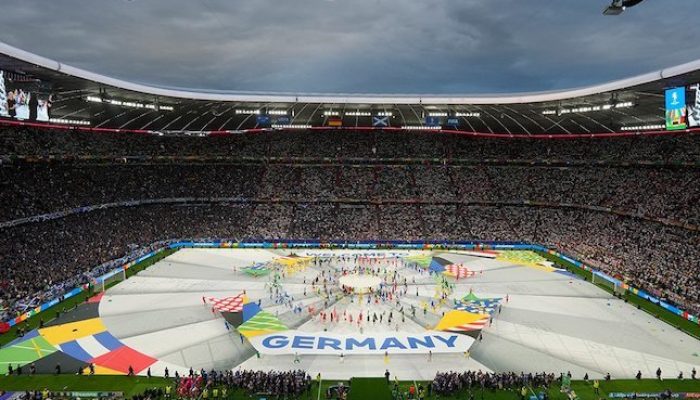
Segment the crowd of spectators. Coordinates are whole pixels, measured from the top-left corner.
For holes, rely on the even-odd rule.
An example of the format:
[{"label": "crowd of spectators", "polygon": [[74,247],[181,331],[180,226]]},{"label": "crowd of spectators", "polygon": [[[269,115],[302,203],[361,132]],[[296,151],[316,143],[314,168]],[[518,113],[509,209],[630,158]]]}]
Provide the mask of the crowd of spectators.
[{"label": "crowd of spectators", "polygon": [[235,388],[241,388],[253,393],[260,393],[285,398],[292,396],[298,396],[309,388],[311,383],[311,378],[304,370],[286,371],[263,371],[239,370],[232,374],[231,385]]},{"label": "crowd of spectators", "polygon": [[150,135],[97,133],[2,126],[0,140],[1,157],[8,159],[19,156],[47,156],[71,158],[88,157],[120,157],[137,160],[146,158],[167,160],[171,158],[195,160],[199,157],[210,159],[242,159],[259,157],[289,159],[307,158],[382,159],[416,158],[421,159],[469,160],[479,163],[489,160],[557,160],[569,162],[628,162],[697,163],[700,156],[700,142],[697,135],[684,135],[660,137],[631,136],[626,138],[605,139],[585,138],[554,140],[475,138],[468,136],[422,132],[299,131],[275,132],[206,137],[165,137]]},{"label": "crowd of spectators", "polygon": [[280,371],[263,371],[243,370],[239,369],[235,371],[229,370],[218,371],[214,370],[208,371],[204,370],[196,371],[190,368],[189,374],[182,376],[176,373],[174,378],[175,392],[180,398],[219,398],[218,393],[225,399],[227,393],[239,389],[245,390],[251,395],[269,396],[279,398],[296,398],[311,387],[311,378],[304,370]]},{"label": "crowd of spectators", "polygon": [[[159,241],[181,238],[274,238],[360,240],[465,240],[526,241],[553,246],[694,312],[700,311],[700,281],[696,270],[700,254],[700,235],[693,225],[700,225],[700,136],[550,141],[473,139],[422,133],[306,132],[271,135],[267,134],[211,138],[160,138],[155,136],[103,135],[1,128],[0,137],[0,222],[84,206],[118,202],[192,197],[192,201],[126,206],[72,214],[61,218],[0,228],[0,297],[3,319],[86,281],[115,264],[94,268]],[[224,162],[201,163],[190,156],[225,157]],[[19,155],[35,159],[52,155],[60,160],[29,161],[15,158]],[[100,160],[68,160],[77,155],[108,157]],[[426,160],[437,157],[441,162],[408,162],[406,156]],[[512,158],[541,160],[532,164],[511,162]],[[113,161],[112,156],[136,158],[138,162]],[[318,156],[334,158],[329,165],[319,163]],[[551,160],[577,161],[559,165]],[[472,160],[468,163],[454,162],[457,158]],[[609,208],[638,217],[610,212]],[[158,157],[171,157],[166,163]]]},{"label": "crowd of spectators", "polygon": [[[304,370],[280,371],[254,371],[250,370],[198,371],[190,371],[190,375],[172,377],[172,385],[168,387],[160,387],[148,388],[143,393],[130,397],[133,400],[170,399],[178,398],[185,399],[226,399],[238,389],[246,391],[250,396],[257,395],[285,399],[298,398],[311,387],[311,378]],[[27,391],[17,397],[23,400],[44,400],[52,398],[71,398],[71,392],[52,392],[46,390]],[[123,398],[123,392],[104,392],[114,396],[113,398]],[[5,393],[0,389],[0,396]]]},{"label": "crowd of spectators", "polygon": [[448,395],[464,389],[470,390],[489,389],[510,389],[519,391],[523,387],[531,387],[534,389],[542,389],[546,392],[549,387],[560,377],[552,373],[523,373],[517,374],[513,372],[493,373],[478,371],[474,371],[437,373],[431,384],[433,392],[442,395]]},{"label": "crowd of spectators", "polygon": [[44,293],[53,284],[84,275],[92,267],[131,252],[136,248],[164,239],[189,238],[229,238],[236,240],[263,238],[333,239],[350,241],[378,239],[413,240],[462,240],[466,238],[478,240],[523,241],[550,245],[598,266],[604,270],[654,294],[682,305],[692,312],[700,310],[700,283],[696,272],[700,251],[700,235],[696,232],[648,221],[583,209],[562,209],[547,207],[503,206],[406,205],[269,203],[193,203],[119,208],[95,211],[40,223],[27,224],[5,229],[0,237],[0,260],[4,266],[0,283],[5,306],[20,306],[28,296]]},{"label": "crowd of spectators", "polygon": [[136,200],[185,197],[307,201],[342,200],[367,200],[379,203],[391,201],[445,203],[522,202],[566,203],[614,208],[655,218],[665,218],[700,226],[700,168],[644,168],[589,166],[560,167],[540,166],[455,166],[389,165],[360,166],[268,165],[80,165],[42,164],[6,165],[0,169],[0,222],[89,205]]}]

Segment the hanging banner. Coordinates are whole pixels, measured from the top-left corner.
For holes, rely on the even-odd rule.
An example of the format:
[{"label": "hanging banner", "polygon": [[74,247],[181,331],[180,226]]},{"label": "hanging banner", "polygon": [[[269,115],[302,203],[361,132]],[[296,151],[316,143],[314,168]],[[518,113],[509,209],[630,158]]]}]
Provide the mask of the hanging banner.
[{"label": "hanging banner", "polygon": [[277,117],[273,119],[273,124],[284,125],[288,125],[291,123],[291,119],[289,116],[285,115],[280,115],[282,116],[277,116]]},{"label": "hanging banner", "polygon": [[685,87],[677,87],[665,91],[666,119],[666,130],[675,130],[684,129],[687,127],[686,122],[686,110],[685,91]]},{"label": "hanging banner", "polygon": [[271,125],[272,121],[271,117],[269,115],[261,114],[256,116],[256,121],[257,125],[263,127],[268,127]]},{"label": "hanging banner", "polygon": [[440,117],[436,116],[426,116],[425,119],[425,126],[440,126]]},{"label": "hanging banner", "polygon": [[6,117],[9,116],[9,112],[7,100],[7,95],[5,87],[4,71],[0,70],[0,116]]},{"label": "hanging banner", "polygon": [[327,121],[327,125],[331,127],[341,127],[343,124],[342,119],[339,117],[329,117]]},{"label": "hanging banner", "polygon": [[389,116],[373,116],[372,119],[372,126],[375,127],[388,127],[389,125]]},{"label": "hanging banner", "polygon": [[687,110],[687,121],[689,127],[700,127],[700,84],[695,84],[688,87],[689,90],[686,92]]},{"label": "hanging banner", "polygon": [[446,122],[446,126],[453,127],[458,127],[459,125],[459,119],[457,118],[448,118]]}]

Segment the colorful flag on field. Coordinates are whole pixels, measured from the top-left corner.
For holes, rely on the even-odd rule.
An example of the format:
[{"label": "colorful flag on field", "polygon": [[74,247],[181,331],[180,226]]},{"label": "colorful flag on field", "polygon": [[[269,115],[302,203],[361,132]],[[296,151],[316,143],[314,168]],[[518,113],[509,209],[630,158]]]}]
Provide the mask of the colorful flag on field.
[{"label": "colorful flag on field", "polygon": [[260,311],[247,321],[238,327],[239,333],[248,338],[279,331],[283,331],[289,329],[274,315],[265,311]]},{"label": "colorful flag on field", "polygon": [[472,302],[476,301],[481,300],[480,298],[473,293],[471,289],[470,290],[469,294],[462,298],[462,302]]},{"label": "colorful flag on field", "polygon": [[445,315],[434,328],[435,330],[461,333],[480,330],[484,328],[488,322],[489,318],[488,316],[482,314],[465,312],[460,310],[454,310],[446,313]]},{"label": "colorful flag on field", "polygon": [[257,263],[252,266],[242,269],[242,271],[248,274],[256,277],[265,275],[269,273],[271,271],[267,268],[266,264],[261,263]]},{"label": "colorful flag on field", "polygon": [[481,314],[492,314],[497,311],[501,298],[487,298],[485,299],[480,299],[476,301],[471,301],[467,302],[463,301],[456,301],[454,308],[456,310],[464,311],[472,313]]},{"label": "colorful flag on field", "polygon": [[458,279],[469,277],[474,275],[475,273],[462,265],[456,264],[450,264],[445,266],[444,274],[447,275],[452,276]]},{"label": "colorful flag on field", "polygon": [[204,302],[212,305],[213,309],[220,312],[240,312],[243,310],[243,306],[245,302],[245,294],[240,294],[232,297],[221,298],[209,297],[203,297]]}]

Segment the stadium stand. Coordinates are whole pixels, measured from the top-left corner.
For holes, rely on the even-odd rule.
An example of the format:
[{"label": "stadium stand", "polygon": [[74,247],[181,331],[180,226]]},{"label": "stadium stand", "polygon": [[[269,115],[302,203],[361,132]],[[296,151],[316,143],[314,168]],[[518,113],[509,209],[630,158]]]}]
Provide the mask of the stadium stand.
[{"label": "stadium stand", "polygon": [[[271,133],[201,138],[86,133],[3,127],[1,136],[0,221],[3,233],[0,237],[0,293],[6,317],[87,280],[91,268],[157,242],[182,238],[311,238],[349,240],[375,239],[476,240],[526,241],[547,245],[565,251],[695,313],[700,310],[700,285],[694,260],[700,259],[700,184],[700,140],[694,135],[601,139],[543,140],[476,139],[428,133],[393,133],[344,131]],[[97,206],[92,212],[80,207]]]}]

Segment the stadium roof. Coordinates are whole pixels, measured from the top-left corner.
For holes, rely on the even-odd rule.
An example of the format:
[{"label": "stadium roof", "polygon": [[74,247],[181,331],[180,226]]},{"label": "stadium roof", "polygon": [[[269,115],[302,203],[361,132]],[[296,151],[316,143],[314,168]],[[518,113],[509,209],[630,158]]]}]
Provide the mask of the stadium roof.
[{"label": "stadium roof", "polygon": [[[415,129],[449,125],[459,131],[512,135],[590,134],[659,129],[664,123],[664,90],[671,87],[684,86],[700,82],[700,60],[650,73],[607,83],[575,89],[546,92],[482,95],[377,94],[260,93],[221,91],[199,91],[159,87],[116,79],[73,67],[0,43],[0,70],[5,71],[7,79],[31,86],[30,90],[45,95],[53,92],[55,97],[51,113],[53,121],[82,121],[92,127],[129,130],[206,132],[213,131],[234,131],[261,128],[256,114],[270,115],[272,123],[281,122],[280,126],[323,127],[340,124],[344,127],[372,127],[372,116],[387,116],[391,127]],[[431,123],[425,117],[434,117]]]}]

